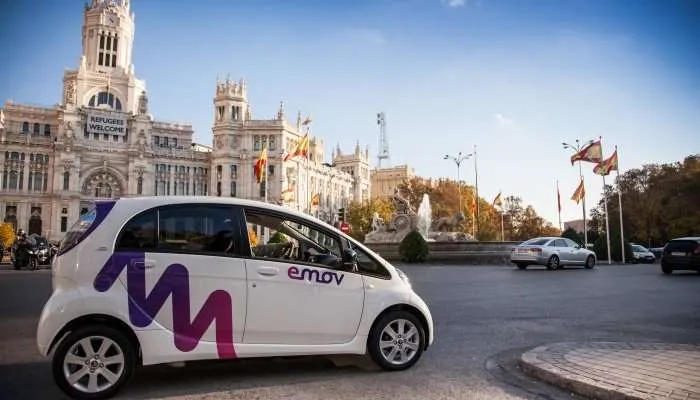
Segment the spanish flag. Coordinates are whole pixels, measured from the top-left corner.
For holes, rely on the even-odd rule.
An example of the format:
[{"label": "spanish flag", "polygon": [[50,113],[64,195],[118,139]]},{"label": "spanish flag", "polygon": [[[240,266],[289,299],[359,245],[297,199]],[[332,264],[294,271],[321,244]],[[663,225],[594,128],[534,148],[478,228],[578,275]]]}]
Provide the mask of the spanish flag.
[{"label": "spanish flag", "polygon": [[495,197],[493,201],[492,206],[502,206],[501,196],[501,192],[499,190],[499,192],[496,197]]},{"label": "spanish flag", "polygon": [[259,157],[254,166],[254,171],[257,183],[261,183],[265,174],[268,158],[268,151],[266,145],[261,152]]},{"label": "spanish flag", "polygon": [[293,152],[286,154],[283,161],[287,161],[290,158],[301,156],[308,159],[309,153],[309,137],[308,132],[297,145]]},{"label": "spanish flag", "polygon": [[584,197],[585,195],[585,191],[584,182],[582,178],[581,181],[571,198],[574,201],[578,204]]},{"label": "spanish flag", "polygon": [[614,170],[618,170],[618,163],[617,148],[612,156],[607,159],[600,162],[594,167],[593,172],[598,175],[605,176],[609,174]]},{"label": "spanish flag", "polygon": [[476,197],[474,197],[471,206],[471,212],[474,217],[476,215],[477,205],[477,201]]},{"label": "spanish flag", "polygon": [[588,145],[575,154],[571,157],[571,161],[572,167],[576,161],[582,161],[598,163],[602,160],[602,146],[600,140]]},{"label": "spanish flag", "polygon": [[314,208],[318,207],[320,202],[320,197],[319,193],[317,193],[313,195],[311,201],[311,207]]}]

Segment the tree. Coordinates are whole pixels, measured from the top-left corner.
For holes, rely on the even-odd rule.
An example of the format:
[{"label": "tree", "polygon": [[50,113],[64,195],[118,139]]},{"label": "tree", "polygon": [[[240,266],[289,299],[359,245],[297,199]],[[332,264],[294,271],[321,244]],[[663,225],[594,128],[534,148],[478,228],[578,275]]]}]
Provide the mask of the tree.
[{"label": "tree", "polygon": [[387,222],[392,218],[394,211],[393,204],[388,200],[377,198],[373,198],[365,202],[350,202],[347,212],[348,216],[348,221],[352,228],[351,236],[360,241],[364,241],[364,237],[368,232],[375,212],[377,212],[382,219]]},{"label": "tree", "polygon": [[[577,243],[582,244],[584,240],[583,235],[579,234],[577,231],[570,227],[568,228],[562,232],[561,237],[567,238]],[[589,240],[591,240],[590,237]]]},{"label": "tree", "polygon": [[651,247],[662,246],[669,240],[675,237],[697,234],[700,220],[700,153],[686,157],[682,162],[662,164],[646,164],[639,168],[629,170],[619,176],[615,184],[606,186],[600,203],[590,214],[595,221],[599,231],[604,233],[605,221],[604,199],[607,199],[611,237],[620,233],[618,193],[621,193],[625,238],[632,242],[643,243]]}]

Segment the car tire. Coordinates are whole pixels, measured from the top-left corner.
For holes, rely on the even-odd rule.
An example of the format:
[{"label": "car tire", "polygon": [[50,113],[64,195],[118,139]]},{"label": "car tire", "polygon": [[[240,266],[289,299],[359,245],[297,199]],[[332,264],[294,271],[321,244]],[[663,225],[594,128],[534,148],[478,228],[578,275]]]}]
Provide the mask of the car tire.
[{"label": "car tire", "polygon": [[525,270],[526,269],[528,265],[527,264],[519,263],[515,265],[517,266],[517,268],[521,270]]},{"label": "car tire", "polygon": [[[377,320],[369,334],[367,346],[369,354],[374,363],[386,371],[396,371],[408,369],[419,360],[425,347],[426,335],[422,325],[417,317],[408,311],[393,311],[384,315]],[[396,360],[396,356],[406,354],[409,358],[405,360]]]},{"label": "car tire", "polygon": [[[91,325],[79,328],[67,335],[58,345],[52,359],[52,369],[54,380],[63,393],[74,399],[106,399],[115,395],[130,379],[136,367],[136,348],[127,336],[118,330],[108,326],[101,326]],[[69,380],[71,374],[77,378],[73,384]],[[82,346],[89,346],[93,349],[87,349]],[[109,359],[112,363],[103,363]]]},{"label": "car tire", "polygon": [[561,268],[560,261],[559,257],[556,255],[552,255],[549,259],[546,266],[548,270],[556,270],[560,268]]},{"label": "car tire", "polygon": [[593,269],[595,265],[595,258],[591,255],[592,256],[588,256],[588,257],[585,264],[585,268],[588,269]]},{"label": "car tire", "polygon": [[662,265],[661,268],[663,273],[667,275],[672,274],[674,269],[667,266]]}]

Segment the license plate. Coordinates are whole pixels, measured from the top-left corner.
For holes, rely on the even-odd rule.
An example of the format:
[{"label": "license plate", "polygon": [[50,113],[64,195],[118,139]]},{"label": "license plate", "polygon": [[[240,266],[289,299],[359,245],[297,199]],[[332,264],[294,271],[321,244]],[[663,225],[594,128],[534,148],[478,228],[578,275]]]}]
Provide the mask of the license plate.
[{"label": "license plate", "polygon": [[684,256],[687,254],[684,252],[671,252],[671,255],[674,256]]},{"label": "license plate", "polygon": [[526,253],[530,251],[527,249],[518,249],[518,253]]}]

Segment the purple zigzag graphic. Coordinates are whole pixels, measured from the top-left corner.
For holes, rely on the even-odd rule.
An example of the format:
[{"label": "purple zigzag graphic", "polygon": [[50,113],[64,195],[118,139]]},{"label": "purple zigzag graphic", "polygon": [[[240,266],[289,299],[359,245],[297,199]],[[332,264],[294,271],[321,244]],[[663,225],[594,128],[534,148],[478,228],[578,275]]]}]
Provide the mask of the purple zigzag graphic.
[{"label": "purple zigzag graphic", "polygon": [[215,290],[208,297],[195,317],[191,320],[190,305],[189,275],[186,267],[178,263],[169,265],[153,287],[150,293],[146,293],[146,281],[143,266],[146,254],[139,252],[119,252],[113,254],[98,273],[93,284],[97,291],[104,292],[111,288],[123,270],[127,267],[127,286],[130,322],[137,327],[145,327],[151,324],[169,296],[172,295],[173,328],[175,345],[180,351],[189,352],[195,348],[212,322],[216,319],[216,339],[219,358],[236,358],[236,353],[233,344],[233,316],[231,295],[223,290]]}]

